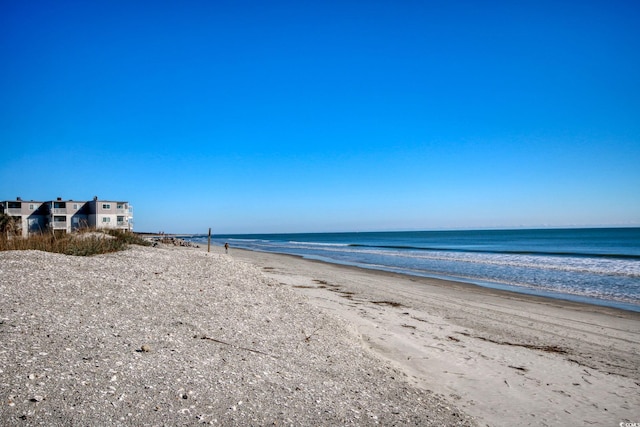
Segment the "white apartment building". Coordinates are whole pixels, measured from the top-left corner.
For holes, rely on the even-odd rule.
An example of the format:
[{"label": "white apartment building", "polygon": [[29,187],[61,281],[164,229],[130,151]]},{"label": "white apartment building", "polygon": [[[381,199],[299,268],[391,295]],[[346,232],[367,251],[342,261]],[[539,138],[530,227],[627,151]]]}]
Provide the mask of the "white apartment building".
[{"label": "white apartment building", "polygon": [[15,200],[0,201],[0,212],[13,218],[17,228],[16,233],[26,237],[30,234],[51,231],[61,233],[70,233],[85,228],[108,229],[116,229],[128,231],[133,231],[133,207],[126,201],[101,200],[96,197],[90,201],[64,200],[60,197],[52,201],[24,201],[19,197]]}]

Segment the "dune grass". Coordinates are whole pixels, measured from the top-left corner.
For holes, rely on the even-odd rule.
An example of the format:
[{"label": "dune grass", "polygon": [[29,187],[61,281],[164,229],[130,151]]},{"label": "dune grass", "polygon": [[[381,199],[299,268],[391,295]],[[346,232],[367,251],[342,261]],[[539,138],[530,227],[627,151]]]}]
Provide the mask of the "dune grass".
[{"label": "dune grass", "polygon": [[116,230],[97,231],[93,230],[87,230],[79,233],[57,235],[50,233],[34,234],[27,238],[15,237],[8,237],[4,234],[0,235],[0,251],[15,250],[38,250],[77,256],[88,256],[125,250],[130,244],[135,244],[149,246],[149,242],[133,233]]}]

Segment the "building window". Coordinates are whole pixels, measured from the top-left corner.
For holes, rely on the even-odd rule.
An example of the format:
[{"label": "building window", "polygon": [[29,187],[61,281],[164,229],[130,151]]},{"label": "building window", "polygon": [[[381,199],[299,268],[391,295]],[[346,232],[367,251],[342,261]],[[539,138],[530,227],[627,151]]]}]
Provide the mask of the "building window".
[{"label": "building window", "polygon": [[34,210],[35,209],[34,204],[29,204],[29,208],[30,210]]},{"label": "building window", "polygon": [[104,203],[103,205],[102,203],[102,209],[105,210],[109,210],[111,209],[111,205],[109,204]]},{"label": "building window", "polygon": [[117,204],[117,209],[124,209],[124,204]]},{"label": "building window", "polygon": [[78,204],[73,204],[73,208],[74,210],[78,210]]},{"label": "building window", "polygon": [[8,208],[11,209],[21,209],[21,202],[8,202]]},{"label": "building window", "polygon": [[66,222],[66,216],[54,216],[54,222]]},{"label": "building window", "polygon": [[102,220],[103,223],[109,223],[110,221],[110,217],[103,217]]},{"label": "building window", "polygon": [[54,202],[54,209],[61,209],[66,208],[66,202]]}]

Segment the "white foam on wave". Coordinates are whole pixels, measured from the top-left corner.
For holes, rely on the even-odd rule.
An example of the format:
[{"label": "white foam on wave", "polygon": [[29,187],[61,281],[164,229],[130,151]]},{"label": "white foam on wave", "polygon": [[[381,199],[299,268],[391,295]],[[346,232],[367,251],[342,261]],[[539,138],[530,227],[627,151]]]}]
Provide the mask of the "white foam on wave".
[{"label": "white foam on wave", "polygon": [[333,243],[311,242],[305,242],[289,241],[288,244],[298,245],[297,248],[308,246],[312,248],[316,249],[320,247],[348,247],[349,245],[345,243]]},{"label": "white foam on wave", "polygon": [[640,278],[640,262],[635,260],[608,259],[589,257],[575,257],[528,255],[472,253],[441,251],[406,251],[353,247],[347,244],[335,243],[302,242],[294,241],[284,242],[268,241],[252,241],[264,243],[266,247],[273,247],[296,250],[323,250],[345,254],[358,254],[398,258],[404,258],[415,261],[427,260],[470,263],[499,266],[528,268],[604,275],[611,275]]},{"label": "white foam on wave", "polygon": [[603,275],[611,275],[640,278],[640,262],[633,260],[607,259],[588,257],[572,257],[529,255],[471,253],[440,251],[405,251],[352,247],[347,244],[329,243],[301,242],[294,241],[286,242],[260,241],[268,246],[298,250],[323,250],[345,254],[359,254],[397,258],[405,258],[409,260],[427,260],[470,263],[485,265],[528,268]]},{"label": "white foam on wave", "polygon": [[456,252],[426,252],[408,251],[364,250],[358,252],[373,255],[420,260],[430,260],[471,263],[500,266],[530,268],[545,270],[550,270],[607,275],[615,275],[640,278],[640,262],[633,260],[607,259],[583,257],[567,257],[527,255],[462,253]]}]

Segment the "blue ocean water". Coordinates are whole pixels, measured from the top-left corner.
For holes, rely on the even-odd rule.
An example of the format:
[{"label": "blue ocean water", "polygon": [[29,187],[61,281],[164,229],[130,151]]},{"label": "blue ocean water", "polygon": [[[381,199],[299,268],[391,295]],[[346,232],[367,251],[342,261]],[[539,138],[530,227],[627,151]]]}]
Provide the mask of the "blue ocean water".
[{"label": "blue ocean water", "polygon": [[[640,228],[592,228],[580,229],[481,230],[331,233],[291,234],[219,235],[212,236],[212,242],[221,245],[228,241],[231,246],[252,250],[296,255],[310,259],[419,276],[451,279],[488,287],[640,311]],[[192,240],[205,244],[208,236],[192,236]]]}]

